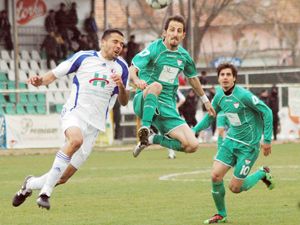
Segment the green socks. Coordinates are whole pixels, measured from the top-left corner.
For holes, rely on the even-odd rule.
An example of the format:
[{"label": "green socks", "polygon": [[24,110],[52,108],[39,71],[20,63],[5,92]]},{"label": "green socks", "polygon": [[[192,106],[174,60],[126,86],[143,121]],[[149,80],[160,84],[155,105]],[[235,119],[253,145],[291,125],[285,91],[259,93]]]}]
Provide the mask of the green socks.
[{"label": "green socks", "polygon": [[181,142],[175,139],[171,139],[165,136],[157,134],[157,135],[154,136],[153,140],[153,144],[158,144],[164,147],[169,148],[176,151],[180,151],[183,152],[184,150],[181,146]]},{"label": "green socks", "polygon": [[[149,94],[145,97],[144,104],[142,120],[142,126],[150,127],[152,123],[153,117],[155,113],[157,106],[157,96],[153,94]],[[181,146],[181,142],[178,141],[178,140],[167,138],[166,136],[160,135],[155,135],[153,139],[153,144],[158,144],[164,147],[165,147],[178,151],[184,151],[182,147]]]},{"label": "green socks", "polygon": [[142,126],[150,127],[151,124],[157,107],[157,96],[153,94],[149,94],[145,97],[144,104],[142,120]]},{"label": "green socks", "polygon": [[[215,204],[216,207],[218,211],[218,214],[223,215],[221,216],[226,217],[227,215],[225,204],[225,189],[223,181],[219,182],[213,182],[212,185],[212,194]],[[265,176],[265,172],[262,170],[258,170],[252,174],[245,179],[243,184],[241,188],[241,191],[246,191],[248,190],[257,184],[259,180],[260,180]]]},{"label": "green socks", "polygon": [[215,204],[216,207],[218,211],[218,214],[223,215],[221,216],[226,217],[227,215],[225,204],[225,189],[223,181],[219,182],[212,182],[212,194]]},{"label": "green socks", "polygon": [[250,189],[258,183],[258,181],[259,181],[265,176],[265,172],[259,169],[260,170],[258,170],[249,176],[248,175],[246,179],[245,179],[241,188],[241,191],[246,191]]}]

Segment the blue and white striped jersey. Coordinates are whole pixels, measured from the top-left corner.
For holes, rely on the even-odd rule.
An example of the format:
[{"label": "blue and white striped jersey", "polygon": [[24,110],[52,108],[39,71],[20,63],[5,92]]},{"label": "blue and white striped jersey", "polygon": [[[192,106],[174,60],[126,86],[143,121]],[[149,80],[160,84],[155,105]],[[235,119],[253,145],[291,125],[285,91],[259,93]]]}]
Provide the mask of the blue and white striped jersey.
[{"label": "blue and white striped jersey", "polygon": [[106,60],[101,54],[101,52],[93,51],[81,51],[76,53],[53,69],[52,71],[57,78],[59,78],[63,76],[74,72],[76,73],[73,79],[72,91],[69,98],[65,104],[62,112],[62,116],[66,115],[69,113],[75,113],[83,120],[100,130],[105,132],[105,121],[110,107],[114,104],[119,91],[115,83],[110,76],[113,74],[121,74],[125,88],[129,91],[129,78],[128,67],[125,61],[120,57],[114,60]]}]

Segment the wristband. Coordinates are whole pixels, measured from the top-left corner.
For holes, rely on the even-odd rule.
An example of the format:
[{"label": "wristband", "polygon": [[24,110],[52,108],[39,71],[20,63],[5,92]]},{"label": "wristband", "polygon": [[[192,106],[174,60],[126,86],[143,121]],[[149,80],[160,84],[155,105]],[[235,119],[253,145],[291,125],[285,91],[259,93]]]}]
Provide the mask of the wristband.
[{"label": "wristband", "polygon": [[209,102],[209,100],[205,94],[202,96],[200,96],[200,97],[202,101],[203,104],[204,102],[204,104],[208,102]]}]

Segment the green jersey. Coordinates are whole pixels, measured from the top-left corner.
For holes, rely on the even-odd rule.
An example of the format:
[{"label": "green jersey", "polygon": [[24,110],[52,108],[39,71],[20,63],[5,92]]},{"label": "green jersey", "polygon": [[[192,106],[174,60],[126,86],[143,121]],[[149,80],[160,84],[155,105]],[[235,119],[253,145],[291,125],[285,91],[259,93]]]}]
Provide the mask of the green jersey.
[{"label": "green jersey", "polygon": [[[185,76],[189,78],[197,76],[197,73],[195,65],[192,59],[189,54],[183,47],[179,46],[177,50],[173,51],[169,50],[164,44],[162,39],[158,39],[150,44],[150,45],[134,57],[132,61],[133,65],[139,70],[138,74],[139,78],[145,81],[149,84],[156,82],[161,83],[163,88],[161,93],[158,97],[158,101],[172,107],[176,107],[176,94],[179,82],[178,81],[178,76],[182,71]],[[138,93],[142,90],[138,90],[137,93]]]},{"label": "green jersey", "polygon": [[216,124],[217,128],[224,128],[228,129],[230,125],[230,124],[228,120],[223,111],[220,111],[217,115],[217,120]]},{"label": "green jersey", "polygon": [[[229,121],[230,125],[226,138],[227,138],[245,145],[249,146],[258,145],[260,141],[263,134],[264,134],[264,143],[270,143],[272,136],[272,112],[270,108],[253,94],[249,91],[237,85],[236,85],[230,95],[225,95],[224,91],[220,88],[217,89],[216,94],[212,102],[212,106],[213,106],[217,113],[222,110],[226,116]],[[199,131],[204,129],[209,126],[214,118],[207,115],[194,129],[195,131]]]}]

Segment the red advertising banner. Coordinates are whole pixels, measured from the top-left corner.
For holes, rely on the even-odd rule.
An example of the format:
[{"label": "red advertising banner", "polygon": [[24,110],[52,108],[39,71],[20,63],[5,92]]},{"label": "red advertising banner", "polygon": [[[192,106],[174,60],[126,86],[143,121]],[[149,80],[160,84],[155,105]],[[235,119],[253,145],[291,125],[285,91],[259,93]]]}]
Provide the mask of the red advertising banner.
[{"label": "red advertising banner", "polygon": [[17,23],[21,25],[27,24],[30,21],[35,18],[40,17],[45,15],[47,11],[47,6],[44,0],[18,0],[16,4],[16,9]]}]

